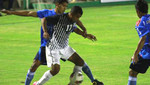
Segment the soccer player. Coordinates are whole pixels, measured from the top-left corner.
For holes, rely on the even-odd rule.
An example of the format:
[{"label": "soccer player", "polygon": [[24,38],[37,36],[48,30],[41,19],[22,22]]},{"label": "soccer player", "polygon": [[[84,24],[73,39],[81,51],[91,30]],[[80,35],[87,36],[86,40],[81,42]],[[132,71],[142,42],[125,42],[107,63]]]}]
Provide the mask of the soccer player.
[{"label": "soccer player", "polygon": [[[55,15],[64,13],[65,9],[66,10],[68,3],[68,1],[66,0],[54,0],[55,5],[55,9],[50,10],[48,9],[41,10],[36,12],[32,11],[16,11],[2,10],[3,13],[12,14],[22,16],[29,16],[43,18],[49,16],[53,16]],[[40,65],[45,65],[47,64],[46,61],[45,47],[47,43],[47,40],[43,38],[43,30],[41,26],[41,46],[34,59],[33,63],[31,67],[28,71],[26,78],[25,85],[29,85],[31,82],[34,76],[35,72]],[[93,84],[94,85],[101,85],[101,82],[97,81],[99,80],[94,79],[94,78],[90,69],[86,63],[84,63],[84,65],[82,69],[85,74],[86,74]],[[83,32],[82,34],[83,34],[82,36],[86,38],[85,36],[86,34],[86,30],[84,26],[83,27],[82,22],[78,21],[77,24],[78,25],[82,28]],[[53,30],[54,29],[50,29],[54,26],[47,24],[47,28],[52,30],[48,30],[50,31],[50,37],[52,36]],[[79,30],[74,32],[78,34],[82,35],[81,34],[80,30],[81,31],[82,30],[77,29],[75,30]],[[76,26],[75,27],[76,29]]]},{"label": "soccer player", "polygon": [[150,65],[150,15],[148,13],[148,3],[146,1],[142,0],[138,0],[136,4],[135,5],[137,16],[141,19],[136,22],[136,26],[135,27],[140,38],[139,42],[135,51],[132,58],[131,57],[132,61],[132,62],[130,66],[129,76],[128,85],[136,85],[137,79],[137,75],[140,73],[145,73]]},{"label": "soccer player", "polygon": [[[71,31],[76,31],[76,29],[74,27],[75,24],[79,19],[82,15],[83,13],[82,8],[78,6],[74,6],[69,13],[59,15],[55,16],[50,16],[42,19],[42,23],[43,31],[44,31],[43,36],[45,39],[49,39],[49,43],[48,41],[46,48],[46,52],[47,66],[52,68],[51,69],[51,70],[46,71],[39,81],[34,83],[34,85],[42,85],[47,82],[50,78],[56,75],[60,70],[60,58],[70,61],[75,64],[74,72],[76,72],[81,71],[84,64],[84,62],[82,58],[75,52],[75,50],[68,45],[69,41],[69,35],[73,32]],[[50,32],[49,34],[48,32],[47,23],[52,24],[53,26],[53,32],[52,37],[49,37]],[[88,35],[88,34],[85,36],[92,40],[96,40],[96,37],[92,35]],[[101,85],[103,85],[102,82]]]}]

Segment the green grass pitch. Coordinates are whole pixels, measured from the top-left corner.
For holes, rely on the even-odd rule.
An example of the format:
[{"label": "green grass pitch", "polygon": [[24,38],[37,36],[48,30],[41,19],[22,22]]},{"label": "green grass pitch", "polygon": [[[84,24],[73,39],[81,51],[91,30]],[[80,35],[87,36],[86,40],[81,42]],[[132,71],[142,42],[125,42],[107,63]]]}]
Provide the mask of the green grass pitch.
[{"label": "green grass pitch", "polygon": [[[105,83],[105,85],[127,85],[128,79],[128,74],[130,62],[130,59],[134,52],[138,43],[139,38],[135,29],[134,30],[135,23],[138,19],[135,10],[134,5],[124,5],[122,6],[113,6],[95,7],[83,8],[84,12],[83,16],[82,16],[81,20],[87,29],[87,32],[93,34],[97,37],[98,41],[94,42],[72,33],[70,37],[70,41],[69,45],[74,48],[77,52],[87,63],[91,69],[95,78]],[[40,26],[41,24],[38,18],[27,17],[22,17],[13,15],[0,17],[0,85],[25,85],[19,82],[25,81],[26,74],[32,63],[34,57],[39,49],[40,45]],[[61,62],[61,70],[59,74],[48,81],[45,85],[66,85],[69,81],[69,77],[73,69],[73,64],[69,62]],[[150,85],[149,77],[150,77],[149,69],[146,74],[142,75],[142,74],[138,75],[138,79],[137,84],[140,85]],[[43,74],[43,73],[49,69],[47,66],[40,66],[36,72],[32,83],[40,78]],[[82,85],[91,85],[90,81],[84,73],[84,81]]]}]

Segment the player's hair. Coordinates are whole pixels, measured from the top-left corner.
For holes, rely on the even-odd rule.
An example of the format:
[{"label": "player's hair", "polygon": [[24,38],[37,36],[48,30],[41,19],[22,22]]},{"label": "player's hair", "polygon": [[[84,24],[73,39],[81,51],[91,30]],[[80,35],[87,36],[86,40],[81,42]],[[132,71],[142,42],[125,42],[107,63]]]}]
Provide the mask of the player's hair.
[{"label": "player's hair", "polygon": [[60,4],[65,3],[63,2],[69,3],[68,0],[53,0],[53,2],[54,4],[59,3]]},{"label": "player's hair", "polygon": [[74,6],[73,8],[72,6],[71,13],[74,14],[78,14],[78,13],[82,15],[83,13],[83,11],[81,7],[79,6]]},{"label": "player's hair", "polygon": [[135,8],[141,12],[144,13],[148,13],[148,3],[144,0],[138,0],[135,5]]}]

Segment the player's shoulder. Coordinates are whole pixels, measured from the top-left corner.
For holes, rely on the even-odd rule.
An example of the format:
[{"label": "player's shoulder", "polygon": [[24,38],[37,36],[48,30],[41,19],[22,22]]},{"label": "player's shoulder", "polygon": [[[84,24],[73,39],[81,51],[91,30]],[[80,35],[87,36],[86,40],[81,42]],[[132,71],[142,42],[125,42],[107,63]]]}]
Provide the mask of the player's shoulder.
[{"label": "player's shoulder", "polygon": [[[143,16],[142,16],[140,20],[139,21],[139,26],[141,26],[150,25],[150,15],[148,14]],[[137,24],[137,26],[138,26],[138,25]]]},{"label": "player's shoulder", "polygon": [[54,12],[54,9],[42,9],[44,10],[40,10],[38,11],[45,12]]},{"label": "player's shoulder", "polygon": [[145,21],[150,20],[150,14],[146,14],[148,15],[145,15],[141,17],[141,21]]}]

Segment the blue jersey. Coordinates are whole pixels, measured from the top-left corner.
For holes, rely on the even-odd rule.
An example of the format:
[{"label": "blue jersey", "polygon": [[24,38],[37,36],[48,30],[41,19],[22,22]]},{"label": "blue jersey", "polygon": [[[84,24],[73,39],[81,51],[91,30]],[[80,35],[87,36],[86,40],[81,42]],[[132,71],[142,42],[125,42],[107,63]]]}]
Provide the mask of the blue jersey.
[{"label": "blue jersey", "polygon": [[[49,9],[45,9],[43,10],[37,11],[37,16],[40,18],[49,17],[47,16],[52,16],[56,15],[56,13],[54,9],[50,10]],[[43,34],[43,30],[41,25],[41,47],[46,46],[48,40],[44,39]],[[48,23],[47,26],[48,32],[50,36],[51,37],[52,37],[53,31],[52,27],[53,29],[53,25]]]},{"label": "blue jersey", "polygon": [[139,55],[141,55],[143,59],[150,59],[150,15],[144,15],[146,16],[142,16],[142,18],[138,21],[137,22],[135,27],[137,31],[140,38],[146,35],[146,39],[143,47],[139,53]]}]

